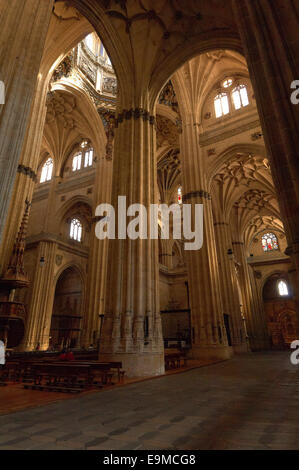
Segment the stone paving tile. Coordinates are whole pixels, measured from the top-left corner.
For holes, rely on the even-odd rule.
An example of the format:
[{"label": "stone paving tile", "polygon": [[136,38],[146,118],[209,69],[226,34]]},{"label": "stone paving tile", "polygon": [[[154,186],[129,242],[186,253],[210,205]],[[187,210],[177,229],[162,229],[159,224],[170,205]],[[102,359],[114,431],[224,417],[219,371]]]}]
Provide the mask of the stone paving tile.
[{"label": "stone paving tile", "polygon": [[57,442],[62,442],[72,440],[74,440],[79,437],[82,436],[82,432],[78,431],[79,432],[73,432],[64,434],[57,438]]},{"label": "stone paving tile", "polygon": [[121,450],[141,450],[142,448],[142,443],[139,441],[131,442],[130,442],[121,447]]},{"label": "stone paving tile", "polygon": [[142,443],[142,449],[147,450],[173,450],[176,448],[168,441],[153,440],[155,439],[151,440],[148,440]]},{"label": "stone paving tile", "polygon": [[57,444],[53,442],[47,442],[49,443],[38,444],[34,445],[30,450],[70,450],[68,451],[75,450],[81,450],[82,448],[81,446],[81,449],[77,449],[75,446],[71,448],[66,446]]},{"label": "stone paving tile", "polygon": [[18,439],[27,438],[23,435],[25,434],[20,432],[19,433],[11,432],[6,432],[2,434],[2,432],[1,431],[0,438],[0,445],[3,446],[4,444],[11,445],[7,443],[12,442],[13,444],[15,440]]},{"label": "stone paving tile", "polygon": [[132,445],[132,442],[128,442],[111,439],[109,439],[104,442],[93,447],[88,448],[91,450],[127,450],[127,446],[130,445],[128,446]]},{"label": "stone paving tile", "polygon": [[166,450],[171,449],[191,450],[220,449],[299,449],[299,434],[298,411],[299,403],[297,378],[290,364],[286,353],[256,353],[236,357],[229,361],[184,373],[135,384],[125,387],[84,396],[61,402],[0,417],[0,449],[101,449],[105,450],[130,449]]},{"label": "stone paving tile", "polygon": [[17,438],[8,442],[5,444],[5,448],[7,448],[11,447],[15,450],[28,450],[32,449],[33,446],[34,448],[34,441],[31,440],[31,439],[24,437],[26,438],[20,439],[21,438],[17,439]]},{"label": "stone paving tile", "polygon": [[90,426],[89,426],[82,428],[82,431],[83,435],[90,436],[96,436],[100,437],[104,435],[107,435],[108,430],[104,428],[106,427],[99,425],[100,426],[94,425]]},{"label": "stone paving tile", "polygon": [[125,432],[116,436],[108,436],[111,438],[117,438],[118,440],[125,441],[140,440],[140,437],[145,434],[146,430],[146,425],[145,425],[141,428],[132,428]]}]

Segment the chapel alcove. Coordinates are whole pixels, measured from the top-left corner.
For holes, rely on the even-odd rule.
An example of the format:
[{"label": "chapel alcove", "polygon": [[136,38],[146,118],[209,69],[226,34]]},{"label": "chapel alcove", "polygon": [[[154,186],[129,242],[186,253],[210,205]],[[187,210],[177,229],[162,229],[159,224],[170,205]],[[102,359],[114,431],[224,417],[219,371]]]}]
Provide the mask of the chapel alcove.
[{"label": "chapel alcove", "polygon": [[270,276],[265,283],[263,289],[263,299],[267,322],[272,348],[280,350],[283,349],[289,349],[291,342],[296,339],[296,317],[294,300],[290,284],[287,275],[284,273],[277,273]]},{"label": "chapel alcove", "polygon": [[83,289],[81,277],[79,271],[73,267],[69,267],[63,271],[58,280],[56,285],[54,302],[50,334],[50,347],[56,349],[61,349],[67,347],[74,348],[79,347],[80,343],[81,330],[82,326],[82,309]]}]

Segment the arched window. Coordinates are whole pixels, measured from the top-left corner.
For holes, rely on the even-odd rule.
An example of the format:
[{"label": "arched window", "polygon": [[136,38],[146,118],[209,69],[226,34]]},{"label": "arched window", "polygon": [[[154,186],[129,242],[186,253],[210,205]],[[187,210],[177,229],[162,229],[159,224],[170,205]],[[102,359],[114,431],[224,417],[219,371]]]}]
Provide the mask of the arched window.
[{"label": "arched window", "polygon": [[277,238],[275,234],[271,233],[267,233],[262,236],[262,245],[264,252],[267,252],[279,249],[278,244]]},{"label": "arched window", "polygon": [[230,77],[229,79],[227,79],[222,83],[224,84],[222,84],[224,88],[228,88],[232,85],[233,81]]},{"label": "arched window", "polygon": [[178,203],[181,204],[182,204],[182,189],[180,186],[178,189]]},{"label": "arched window", "polygon": [[53,160],[52,158],[48,158],[46,162],[44,164],[42,168],[40,180],[40,183],[43,183],[51,180],[53,171]]},{"label": "arched window", "polygon": [[277,288],[278,286],[278,291],[280,296],[287,296],[288,294],[288,288],[287,284],[284,280],[280,280],[278,283]]},{"label": "arched window", "polygon": [[75,154],[73,158],[72,165],[72,171],[76,171],[81,169],[83,164],[84,168],[92,166],[93,163],[94,151],[87,140],[83,140],[80,145],[80,151]]},{"label": "arched window", "polygon": [[72,165],[72,171],[76,171],[81,169],[82,157],[82,152],[78,152],[73,158]]},{"label": "arched window", "polygon": [[215,97],[214,102],[214,106],[215,110],[216,118],[218,118],[229,113],[229,106],[228,95],[225,93],[220,93]]},{"label": "arched window", "polygon": [[96,52],[96,43],[95,38],[93,33],[91,33],[85,38],[85,42],[87,46],[90,50],[91,51],[95,54]]},{"label": "arched window", "polygon": [[82,224],[77,218],[73,218],[71,221],[70,228],[70,238],[75,240],[79,242],[81,242],[82,236]]},{"label": "arched window", "polygon": [[93,150],[94,149],[90,148],[89,149],[85,151],[84,156],[84,167],[92,166],[93,160]]},{"label": "arched window", "polygon": [[232,92],[232,97],[235,109],[237,110],[248,105],[249,105],[249,101],[248,96],[247,89],[245,85],[238,85]]}]

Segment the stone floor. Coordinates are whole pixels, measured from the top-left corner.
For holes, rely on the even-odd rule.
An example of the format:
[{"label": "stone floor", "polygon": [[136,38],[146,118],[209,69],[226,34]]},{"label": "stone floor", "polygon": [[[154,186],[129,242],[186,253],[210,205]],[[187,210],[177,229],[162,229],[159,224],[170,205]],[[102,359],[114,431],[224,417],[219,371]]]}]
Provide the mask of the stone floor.
[{"label": "stone floor", "polygon": [[105,391],[6,415],[0,417],[0,449],[103,449],[107,450],[162,449],[200,450],[213,449],[299,449],[299,366],[291,366],[288,352],[257,353],[236,357],[229,361],[186,372]]}]

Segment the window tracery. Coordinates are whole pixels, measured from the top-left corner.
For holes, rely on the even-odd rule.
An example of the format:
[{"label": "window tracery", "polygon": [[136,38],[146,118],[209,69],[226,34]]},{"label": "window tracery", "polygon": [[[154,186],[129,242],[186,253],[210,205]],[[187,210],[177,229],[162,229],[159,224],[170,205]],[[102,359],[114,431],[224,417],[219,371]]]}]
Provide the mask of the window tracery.
[{"label": "window tracery", "polygon": [[277,250],[279,249],[278,245],[278,241],[276,235],[272,233],[267,233],[262,236],[262,245],[264,252],[267,252]]},{"label": "window tracery", "polygon": [[71,221],[70,228],[70,238],[79,242],[81,242],[82,238],[82,224],[77,218],[73,218]]},{"label": "window tracery", "polygon": [[249,105],[249,101],[247,85],[238,83],[232,78],[226,78],[221,84],[217,94],[214,99],[214,105],[215,115],[217,119],[228,114],[233,110],[237,111]]},{"label": "window tracery", "polygon": [[44,164],[42,168],[40,180],[40,183],[43,183],[51,180],[52,179],[53,167],[54,167],[53,160],[52,158],[48,158]]},{"label": "window tracery", "polygon": [[280,280],[277,285],[278,289],[278,292],[280,296],[287,296],[289,292],[288,293],[288,288],[287,284],[284,280]]}]

